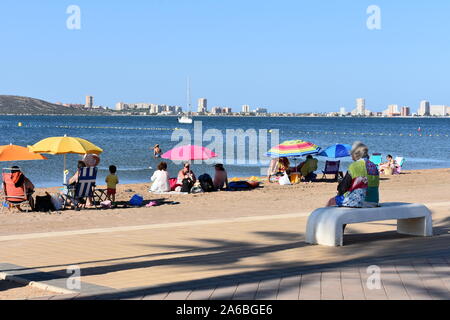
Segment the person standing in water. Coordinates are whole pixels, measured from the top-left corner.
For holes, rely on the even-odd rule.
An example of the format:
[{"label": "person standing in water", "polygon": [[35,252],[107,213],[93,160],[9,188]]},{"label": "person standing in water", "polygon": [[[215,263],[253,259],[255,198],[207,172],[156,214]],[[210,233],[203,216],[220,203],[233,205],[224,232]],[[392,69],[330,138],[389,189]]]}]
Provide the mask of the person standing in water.
[{"label": "person standing in water", "polygon": [[161,158],[162,154],[163,153],[161,148],[160,148],[159,144],[156,144],[153,149],[154,157],[155,158]]}]

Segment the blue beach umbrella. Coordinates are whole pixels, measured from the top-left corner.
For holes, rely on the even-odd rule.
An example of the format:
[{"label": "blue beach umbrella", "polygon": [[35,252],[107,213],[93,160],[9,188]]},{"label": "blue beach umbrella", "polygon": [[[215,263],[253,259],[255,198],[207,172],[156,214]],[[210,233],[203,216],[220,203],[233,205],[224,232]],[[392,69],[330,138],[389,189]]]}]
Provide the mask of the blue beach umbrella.
[{"label": "blue beach umbrella", "polygon": [[319,156],[322,156],[330,158],[341,158],[350,156],[350,154],[352,146],[347,144],[337,144],[327,148],[320,153]]}]

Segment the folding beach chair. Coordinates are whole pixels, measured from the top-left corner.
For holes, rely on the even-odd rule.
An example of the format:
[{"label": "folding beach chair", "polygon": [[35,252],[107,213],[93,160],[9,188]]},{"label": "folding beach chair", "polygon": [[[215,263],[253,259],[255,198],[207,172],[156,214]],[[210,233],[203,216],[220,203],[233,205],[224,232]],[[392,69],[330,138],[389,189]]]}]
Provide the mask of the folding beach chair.
[{"label": "folding beach chair", "polygon": [[2,169],[3,189],[3,196],[4,198],[1,205],[1,209],[2,213],[6,204],[10,208],[11,206],[15,206],[20,208],[20,205],[24,204],[26,205],[25,210],[28,214],[28,210],[32,209],[32,205],[30,202],[30,200],[32,193],[27,193],[26,190],[25,182],[21,185],[17,187],[16,186],[12,179],[13,173],[16,169],[8,169]]},{"label": "folding beach chair", "polygon": [[95,167],[85,167],[79,169],[79,175],[78,182],[74,185],[66,185],[67,189],[67,194],[63,195],[64,201],[64,208],[70,202],[71,208],[78,210],[86,207],[86,203],[89,198],[93,199],[93,203],[96,208],[98,208],[96,199],[95,194],[96,180],[98,169]]},{"label": "folding beach chair", "polygon": [[395,158],[395,162],[397,166],[394,170],[393,173],[394,174],[400,174],[402,172],[402,168],[404,164],[405,160],[403,157],[397,157]]},{"label": "folding beach chair", "polygon": [[322,171],[323,173],[322,181],[323,180],[324,180],[328,174],[331,175],[335,175],[335,180],[338,180],[339,175],[340,171],[339,172],[340,166],[340,161],[326,161],[325,168],[326,169]]},{"label": "folding beach chair", "polygon": [[370,161],[379,167],[379,166],[383,161],[382,156],[383,155],[379,153],[375,153],[370,157]]}]

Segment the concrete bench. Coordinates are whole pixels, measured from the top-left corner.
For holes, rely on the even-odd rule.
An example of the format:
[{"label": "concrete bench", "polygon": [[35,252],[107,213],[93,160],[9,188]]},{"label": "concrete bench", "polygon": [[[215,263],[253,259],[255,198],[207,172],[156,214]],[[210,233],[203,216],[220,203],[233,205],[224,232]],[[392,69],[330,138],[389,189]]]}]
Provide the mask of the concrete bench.
[{"label": "concrete bench", "polygon": [[316,210],[309,216],[306,231],[306,242],[312,244],[317,244],[329,246],[343,246],[343,225],[350,224],[388,220],[397,220],[397,232],[403,234],[419,236],[432,236],[433,232],[431,211],[425,206],[420,204],[398,203],[383,203],[380,207],[374,208],[355,208],[333,207],[321,208]]}]

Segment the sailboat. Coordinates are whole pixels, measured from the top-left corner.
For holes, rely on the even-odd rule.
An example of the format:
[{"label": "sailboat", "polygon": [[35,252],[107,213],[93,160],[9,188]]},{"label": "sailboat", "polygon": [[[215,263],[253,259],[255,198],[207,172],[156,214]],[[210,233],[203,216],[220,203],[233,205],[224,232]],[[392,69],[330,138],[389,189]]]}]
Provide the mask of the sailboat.
[{"label": "sailboat", "polygon": [[181,124],[192,124],[193,122],[193,121],[192,117],[184,115],[178,118],[178,122]]},{"label": "sailboat", "polygon": [[190,80],[188,77],[187,84],[187,103],[189,111],[188,115],[184,115],[178,118],[178,122],[181,124],[192,124],[193,122],[193,118],[190,116],[191,112],[191,106],[190,87]]}]

